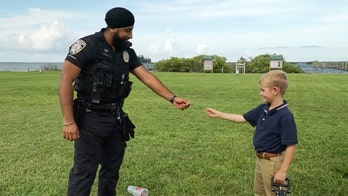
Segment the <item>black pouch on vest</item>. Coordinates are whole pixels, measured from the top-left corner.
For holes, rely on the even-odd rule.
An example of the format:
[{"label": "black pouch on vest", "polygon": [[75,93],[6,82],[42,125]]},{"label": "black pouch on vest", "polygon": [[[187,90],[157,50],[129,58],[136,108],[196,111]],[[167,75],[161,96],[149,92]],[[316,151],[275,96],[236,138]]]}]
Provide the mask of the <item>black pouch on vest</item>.
[{"label": "black pouch on vest", "polygon": [[118,93],[117,97],[119,97],[123,99],[127,97],[128,97],[128,96],[131,91],[131,87],[133,83],[134,82],[129,81],[125,81],[121,86],[119,90],[118,89]]},{"label": "black pouch on vest", "polygon": [[131,139],[129,138],[134,138],[135,131],[134,130],[136,127],[135,126],[129,118],[127,114],[128,113],[123,113],[122,116],[122,131],[123,137],[125,141],[129,141]]}]

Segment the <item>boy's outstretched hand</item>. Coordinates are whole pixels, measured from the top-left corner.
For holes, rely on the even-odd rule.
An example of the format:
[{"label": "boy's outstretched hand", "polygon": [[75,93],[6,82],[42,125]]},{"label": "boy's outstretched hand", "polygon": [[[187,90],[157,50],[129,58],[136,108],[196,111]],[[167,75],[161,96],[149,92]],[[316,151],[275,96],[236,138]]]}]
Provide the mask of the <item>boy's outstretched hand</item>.
[{"label": "boy's outstretched hand", "polygon": [[214,118],[218,117],[218,113],[217,115],[218,111],[217,110],[209,108],[206,108],[205,112],[206,112],[209,117]]}]

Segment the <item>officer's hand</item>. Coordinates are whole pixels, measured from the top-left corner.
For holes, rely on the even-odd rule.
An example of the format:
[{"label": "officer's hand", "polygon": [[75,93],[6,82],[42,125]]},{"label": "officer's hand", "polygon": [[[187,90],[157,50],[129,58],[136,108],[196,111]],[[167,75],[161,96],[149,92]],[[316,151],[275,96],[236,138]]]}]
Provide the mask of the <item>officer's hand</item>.
[{"label": "officer's hand", "polygon": [[175,99],[173,101],[174,106],[179,109],[183,110],[188,108],[191,104],[190,102],[183,98],[177,97],[175,97]]},{"label": "officer's hand", "polygon": [[77,126],[76,123],[73,123],[73,124],[65,126],[63,126],[63,137],[68,140],[73,141],[77,140],[79,137],[79,131]]}]

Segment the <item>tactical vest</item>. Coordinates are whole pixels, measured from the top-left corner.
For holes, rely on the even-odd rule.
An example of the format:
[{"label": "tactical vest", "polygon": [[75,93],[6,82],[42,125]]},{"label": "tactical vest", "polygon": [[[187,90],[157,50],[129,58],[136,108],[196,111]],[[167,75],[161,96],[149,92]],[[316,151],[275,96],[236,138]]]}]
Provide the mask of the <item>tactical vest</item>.
[{"label": "tactical vest", "polygon": [[[93,57],[91,62],[81,70],[81,72],[74,84],[74,88],[77,92],[78,97],[83,99],[86,101],[98,104],[103,103],[113,103],[118,102],[122,103],[125,95],[120,95],[120,89],[125,83],[129,83],[129,74],[130,68],[129,59],[130,41],[128,46],[119,51],[113,51],[105,42],[101,34],[96,34],[90,38],[94,41],[95,47]],[[128,97],[129,91],[127,95]]]}]

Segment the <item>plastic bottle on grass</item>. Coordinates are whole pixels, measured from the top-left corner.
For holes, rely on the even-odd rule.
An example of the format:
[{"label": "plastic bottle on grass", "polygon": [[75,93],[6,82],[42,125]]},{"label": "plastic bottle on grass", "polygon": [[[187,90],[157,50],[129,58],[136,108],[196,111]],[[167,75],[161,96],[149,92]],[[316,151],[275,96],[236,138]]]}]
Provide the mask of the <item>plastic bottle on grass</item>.
[{"label": "plastic bottle on grass", "polygon": [[127,189],[128,193],[129,193],[134,196],[148,196],[148,189],[143,188],[141,187],[130,185],[130,187],[129,185]]}]

